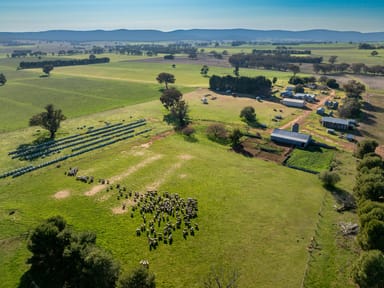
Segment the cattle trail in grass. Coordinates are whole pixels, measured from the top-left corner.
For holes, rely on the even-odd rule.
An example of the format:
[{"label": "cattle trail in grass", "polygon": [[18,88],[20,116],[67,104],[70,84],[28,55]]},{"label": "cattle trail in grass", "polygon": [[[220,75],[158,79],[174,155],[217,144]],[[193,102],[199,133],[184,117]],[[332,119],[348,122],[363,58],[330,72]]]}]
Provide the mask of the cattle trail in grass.
[{"label": "cattle trail in grass", "polygon": [[[150,164],[162,158],[164,156],[160,154],[158,154],[146,159],[139,163],[131,167],[126,171],[123,173],[119,175],[114,176],[108,181],[110,185],[114,184],[114,183],[123,179]],[[108,187],[108,184],[101,184],[94,186],[92,189],[85,192],[84,195],[89,196],[93,196],[98,193],[102,191],[104,189]]]},{"label": "cattle trail in grass", "polygon": [[147,185],[146,189],[150,191],[154,190],[158,190],[159,187],[165,182],[168,177],[174,174],[177,170],[181,168],[185,161],[187,161],[193,158],[193,156],[192,155],[184,154],[183,155],[179,155],[178,157],[181,161],[176,163],[163,173],[161,178],[156,180],[152,183],[148,185]]}]

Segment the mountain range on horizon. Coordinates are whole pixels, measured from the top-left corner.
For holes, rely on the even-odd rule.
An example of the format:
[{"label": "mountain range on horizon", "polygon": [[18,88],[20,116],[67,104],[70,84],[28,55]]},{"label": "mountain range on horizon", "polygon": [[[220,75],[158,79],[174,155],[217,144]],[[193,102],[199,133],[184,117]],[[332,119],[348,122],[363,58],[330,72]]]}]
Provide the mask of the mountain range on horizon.
[{"label": "mountain range on horizon", "polygon": [[279,41],[286,42],[290,41],[329,42],[377,42],[384,41],[384,32],[374,32],[366,33],[354,31],[341,31],[320,29],[300,31],[276,30],[229,29],[201,29],[177,30],[166,32],[158,30],[134,30],[121,29],[109,31],[101,30],[82,31],[68,30],[53,30],[37,32],[0,32],[0,42],[19,40],[63,41],[85,42],[94,41],[119,41],[142,42],[177,41],[272,41],[274,42]]}]

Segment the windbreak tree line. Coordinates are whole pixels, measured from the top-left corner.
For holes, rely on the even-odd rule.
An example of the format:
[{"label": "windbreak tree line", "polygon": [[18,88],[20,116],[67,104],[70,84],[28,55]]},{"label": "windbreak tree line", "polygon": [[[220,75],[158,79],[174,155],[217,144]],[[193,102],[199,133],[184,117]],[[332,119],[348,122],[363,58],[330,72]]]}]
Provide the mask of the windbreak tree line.
[{"label": "windbreak tree line", "polygon": [[104,58],[98,58],[91,59],[89,58],[85,59],[81,59],[59,60],[48,60],[31,62],[21,61],[18,68],[23,69],[42,68],[46,66],[60,67],[65,66],[86,65],[92,64],[96,64],[109,63],[110,59],[107,57],[102,57]]},{"label": "windbreak tree line", "polygon": [[333,64],[329,63],[314,63],[313,66],[313,71],[316,73],[321,73],[325,74],[330,73],[342,73],[347,72],[357,74],[380,75],[384,75],[384,66],[380,65],[376,65],[368,66],[363,63],[354,63],[350,64],[346,63]]},{"label": "windbreak tree line", "polygon": [[252,78],[243,76],[239,77],[234,77],[229,75],[221,77],[216,75],[211,76],[209,81],[210,89],[215,90],[224,91],[229,90],[234,91],[239,93],[243,93],[257,95],[271,95],[272,82],[264,76],[260,76]]},{"label": "windbreak tree line", "polygon": [[353,280],[362,288],[379,288],[384,287],[384,191],[384,163],[381,157],[375,153],[378,143],[373,140],[366,140],[359,143],[356,151],[355,156],[360,159],[357,168],[357,175],[354,189],[354,193],[358,203],[358,214],[360,225],[359,233],[357,239],[363,251],[360,257],[353,266],[352,273]]},{"label": "windbreak tree line", "polygon": [[232,55],[229,59],[230,64],[234,67],[238,66],[244,68],[260,68],[280,70],[285,71],[289,70],[289,63],[321,63],[323,59],[322,57],[307,57],[293,56],[282,54],[277,55],[275,54],[250,54],[240,53]]}]

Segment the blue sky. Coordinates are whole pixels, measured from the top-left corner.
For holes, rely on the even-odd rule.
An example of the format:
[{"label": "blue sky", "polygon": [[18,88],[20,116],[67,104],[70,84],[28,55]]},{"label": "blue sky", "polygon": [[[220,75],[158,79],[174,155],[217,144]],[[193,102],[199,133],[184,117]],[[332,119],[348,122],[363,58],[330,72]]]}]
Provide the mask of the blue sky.
[{"label": "blue sky", "polygon": [[347,31],[376,32],[384,32],[384,0],[262,0],[193,0],[187,1],[177,0],[26,0],[0,0],[0,32],[33,31],[42,31],[56,29],[89,30],[98,29],[110,30],[117,29],[153,29],[165,31],[196,28],[243,28],[269,30],[276,29],[287,30],[328,29]]}]

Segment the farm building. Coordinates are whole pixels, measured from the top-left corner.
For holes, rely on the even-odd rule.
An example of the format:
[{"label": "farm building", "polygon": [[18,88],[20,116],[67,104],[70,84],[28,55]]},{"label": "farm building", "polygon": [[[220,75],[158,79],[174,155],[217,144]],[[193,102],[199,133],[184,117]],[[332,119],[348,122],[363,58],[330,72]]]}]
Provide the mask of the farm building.
[{"label": "farm building", "polygon": [[283,98],[283,100],[281,100],[281,103],[289,107],[297,107],[301,108],[305,107],[305,102],[304,100],[294,99],[287,98]]},{"label": "farm building", "polygon": [[310,102],[315,102],[316,100],[316,95],[312,94],[301,93],[297,93],[292,97],[295,99],[299,99],[304,100]]},{"label": "farm building", "polygon": [[352,129],[355,127],[355,120],[349,119],[345,119],[330,117],[322,117],[321,122],[322,126],[333,129],[341,130],[345,130]]},{"label": "farm building", "polygon": [[303,134],[304,133],[293,132],[276,128],[271,134],[271,140],[275,142],[286,144],[293,145],[297,147],[307,147],[308,145],[311,141],[311,135]]}]

